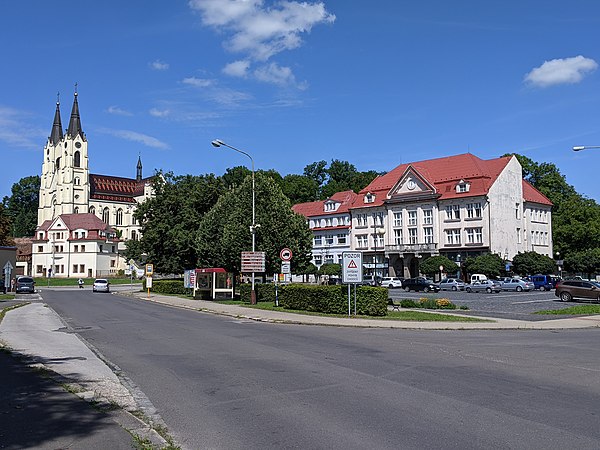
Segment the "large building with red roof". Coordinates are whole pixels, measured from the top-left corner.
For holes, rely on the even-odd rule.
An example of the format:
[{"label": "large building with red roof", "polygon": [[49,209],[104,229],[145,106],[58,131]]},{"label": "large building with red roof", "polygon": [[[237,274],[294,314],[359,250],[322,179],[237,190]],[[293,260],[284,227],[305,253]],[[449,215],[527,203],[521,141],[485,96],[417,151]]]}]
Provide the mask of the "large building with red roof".
[{"label": "large building with red roof", "polygon": [[[32,276],[42,276],[51,273],[57,276],[105,276],[114,274],[127,266],[119,251],[125,249],[124,240],[137,239],[141,231],[133,216],[137,205],[153,195],[151,178],[143,178],[141,160],[138,156],[135,178],[128,178],[93,174],[89,172],[88,142],[81,125],[77,92],[75,94],[68,127],[63,132],[59,102],[57,102],[52,129],[44,148],[38,211],[38,228],[32,250]],[[80,236],[84,229],[87,240],[97,236],[96,244],[82,245],[88,255],[83,268],[78,263],[77,271],[73,273],[74,264],[57,264],[58,259],[70,259],[74,249],[80,254],[82,246],[71,243],[75,237],[65,232],[59,233],[52,228],[58,223],[70,230],[77,230]],[[55,241],[60,234],[68,241]],[[65,254],[57,255],[56,248],[63,249]]]},{"label": "large building with red roof", "polygon": [[[552,257],[551,201],[523,179],[521,166],[516,157],[512,156],[483,160],[469,153],[403,164],[374,180],[358,194],[348,209],[351,217],[349,233],[351,249],[362,251],[366,273],[382,276],[414,277],[418,275],[420,261],[433,255],[443,255],[459,263],[468,257],[488,253],[498,254],[508,262],[519,252],[534,251]],[[296,205],[295,209],[305,215],[309,221],[314,217],[301,205]]]}]

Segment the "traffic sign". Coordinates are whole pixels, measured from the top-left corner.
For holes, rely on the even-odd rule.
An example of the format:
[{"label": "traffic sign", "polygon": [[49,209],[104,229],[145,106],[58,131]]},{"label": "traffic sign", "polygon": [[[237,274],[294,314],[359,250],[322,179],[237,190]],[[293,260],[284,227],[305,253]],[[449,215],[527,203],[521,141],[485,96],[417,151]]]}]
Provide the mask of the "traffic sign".
[{"label": "traffic sign", "polygon": [[254,272],[265,272],[265,252],[241,252],[241,272],[245,273]]},{"label": "traffic sign", "polygon": [[281,273],[284,274],[290,274],[291,272],[291,263],[288,261],[283,261],[281,265]]},{"label": "traffic sign", "polygon": [[150,276],[150,278],[153,274],[153,264],[146,264],[146,276]]},{"label": "traffic sign", "polygon": [[292,251],[288,248],[283,248],[280,253],[280,257],[282,261],[290,261],[292,258]]},{"label": "traffic sign", "polygon": [[362,283],[363,279],[363,271],[362,252],[356,251],[352,252],[342,252],[342,283]]}]

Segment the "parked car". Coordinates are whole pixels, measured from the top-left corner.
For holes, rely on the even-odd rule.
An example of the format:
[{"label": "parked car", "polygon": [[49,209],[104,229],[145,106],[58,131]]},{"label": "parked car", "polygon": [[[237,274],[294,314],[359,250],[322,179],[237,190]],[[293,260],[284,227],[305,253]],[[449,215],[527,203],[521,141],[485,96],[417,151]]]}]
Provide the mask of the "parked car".
[{"label": "parked car", "polygon": [[35,282],[32,277],[25,276],[21,276],[16,279],[15,292],[18,293],[35,293]]},{"label": "parked car", "polygon": [[108,280],[106,279],[95,279],[94,283],[92,288],[93,292],[110,292],[110,284]]},{"label": "parked car", "polygon": [[538,274],[530,277],[530,281],[534,282],[534,288],[537,289],[549,291],[549,290],[554,289],[557,283],[561,279],[557,276],[553,275],[546,275]]},{"label": "parked car", "polygon": [[529,281],[519,278],[504,279],[506,280],[502,284],[502,289],[506,291],[517,291],[515,292],[530,291],[536,288],[533,282]]},{"label": "parked car", "polygon": [[436,292],[440,292],[440,286],[424,278],[412,278],[410,279],[405,279],[402,283],[403,288],[407,292],[412,291],[410,290],[417,291],[429,292],[431,291]]},{"label": "parked car", "polygon": [[491,292],[499,293],[502,289],[502,284],[494,280],[489,280],[475,281],[465,286],[465,290],[470,293],[473,292],[480,292],[484,291],[488,293],[493,293]]},{"label": "parked car", "polygon": [[369,275],[364,275],[363,278],[363,285],[376,286],[382,285],[381,284],[381,277],[377,276]]},{"label": "parked car", "polygon": [[465,284],[462,280],[454,278],[444,278],[439,284],[440,289],[443,290],[449,290],[456,291],[461,290],[461,291],[465,289]]},{"label": "parked car", "polygon": [[391,288],[401,288],[402,286],[402,279],[398,277],[383,277],[381,282],[381,286]]},{"label": "parked car", "polygon": [[585,299],[591,299],[600,301],[600,283],[592,281],[566,280],[558,283],[555,288],[555,295],[565,302],[569,302],[576,298]]}]

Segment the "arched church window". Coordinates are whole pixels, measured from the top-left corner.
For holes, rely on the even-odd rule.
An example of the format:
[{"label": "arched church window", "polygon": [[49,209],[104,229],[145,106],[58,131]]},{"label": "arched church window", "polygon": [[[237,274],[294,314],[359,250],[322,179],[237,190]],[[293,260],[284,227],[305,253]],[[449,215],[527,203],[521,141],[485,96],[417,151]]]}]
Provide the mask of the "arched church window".
[{"label": "arched church window", "polygon": [[79,207],[75,207],[74,209],[74,213],[77,214],[79,213]]},{"label": "arched church window", "polygon": [[117,211],[116,216],[116,225],[122,225],[123,223],[123,211],[120,207]]},{"label": "arched church window", "polygon": [[133,230],[131,232],[131,238],[132,240],[136,240],[137,238],[136,232],[137,231]]},{"label": "arched church window", "polygon": [[81,163],[81,158],[79,150],[74,153],[74,167],[75,167],[79,168]]},{"label": "arched church window", "polygon": [[80,179],[79,177],[75,177],[74,180],[74,184],[78,186],[80,185]]},{"label": "arched church window", "polygon": [[58,157],[56,160],[56,164],[55,169],[58,170],[60,169],[61,157]]},{"label": "arched church window", "polygon": [[90,206],[89,209],[89,213],[94,214],[96,214],[95,208],[94,206]]},{"label": "arched church window", "polygon": [[110,214],[109,209],[108,207],[105,207],[102,212],[102,220],[107,224],[109,224],[109,218]]}]

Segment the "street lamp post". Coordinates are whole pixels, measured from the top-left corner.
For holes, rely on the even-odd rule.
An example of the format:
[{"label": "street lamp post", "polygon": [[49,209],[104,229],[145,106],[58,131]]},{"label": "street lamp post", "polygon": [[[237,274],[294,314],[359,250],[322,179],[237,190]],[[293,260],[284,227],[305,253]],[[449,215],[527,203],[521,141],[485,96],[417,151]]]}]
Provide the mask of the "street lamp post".
[{"label": "street lamp post", "polygon": [[[254,160],[251,155],[246,152],[228,144],[219,139],[214,139],[211,143],[214,147],[218,148],[222,146],[227,147],[233,150],[246,156],[250,159],[251,163],[252,173],[252,222],[250,229],[252,240],[252,252],[255,252],[255,239],[257,224],[256,225],[255,206],[255,171]],[[251,280],[251,304],[255,304],[257,303],[255,287],[255,273],[253,270]]]},{"label": "street lamp post", "polygon": [[600,149],[600,146],[573,146],[572,149],[574,151],[580,151],[590,149]]}]

